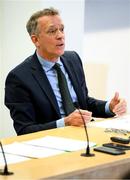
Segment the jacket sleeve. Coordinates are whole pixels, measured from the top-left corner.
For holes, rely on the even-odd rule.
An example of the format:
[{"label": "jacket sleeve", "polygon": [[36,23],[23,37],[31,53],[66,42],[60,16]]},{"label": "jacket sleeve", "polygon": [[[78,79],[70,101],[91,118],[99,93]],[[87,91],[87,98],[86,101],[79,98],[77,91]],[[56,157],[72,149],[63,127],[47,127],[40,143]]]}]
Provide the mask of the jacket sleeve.
[{"label": "jacket sleeve", "polygon": [[52,121],[52,122],[49,121],[43,124],[39,122],[40,123],[38,123],[34,106],[33,101],[31,96],[31,92],[25,87],[23,82],[19,79],[15,73],[11,72],[7,77],[5,85],[5,105],[9,108],[11,117],[13,119],[14,123],[14,127],[18,135],[25,134],[47,129],[56,128],[56,121]]}]

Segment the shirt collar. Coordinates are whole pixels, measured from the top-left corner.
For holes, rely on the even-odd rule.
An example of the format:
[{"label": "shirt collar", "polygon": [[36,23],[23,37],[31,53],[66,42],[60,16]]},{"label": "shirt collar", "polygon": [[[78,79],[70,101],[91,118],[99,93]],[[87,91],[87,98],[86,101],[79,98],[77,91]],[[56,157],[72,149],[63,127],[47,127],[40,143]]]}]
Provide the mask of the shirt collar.
[{"label": "shirt collar", "polygon": [[[36,53],[39,61],[43,68],[46,72],[50,70],[54,65],[55,63],[47,60],[38,55],[38,53]],[[62,66],[62,62],[60,60],[60,56],[57,61],[58,65],[59,63],[61,67]]]}]

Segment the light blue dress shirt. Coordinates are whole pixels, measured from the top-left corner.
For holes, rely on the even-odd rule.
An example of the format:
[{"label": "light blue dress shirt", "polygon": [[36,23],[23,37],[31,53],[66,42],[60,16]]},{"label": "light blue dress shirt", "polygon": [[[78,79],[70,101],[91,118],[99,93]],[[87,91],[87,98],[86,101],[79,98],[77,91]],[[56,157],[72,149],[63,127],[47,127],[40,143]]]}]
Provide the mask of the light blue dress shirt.
[{"label": "light blue dress shirt", "polygon": [[[65,125],[64,121],[65,113],[63,108],[61,96],[58,84],[57,74],[54,68],[53,67],[55,63],[50,61],[48,61],[44,59],[37,54],[38,59],[43,68],[48,79],[50,83],[56,97],[60,112],[62,118],[57,120],[57,122],[56,120],[57,127],[64,127]],[[62,71],[64,74],[66,78],[69,90],[70,93],[72,98],[73,102],[78,102],[76,93],[75,92],[69,77],[68,74],[65,69],[62,62],[61,63],[60,58],[58,58],[57,63],[59,63]],[[105,106],[105,111],[107,114],[111,114],[110,110],[109,109],[109,103],[111,102],[107,102]]]},{"label": "light blue dress shirt", "polygon": [[[56,97],[60,112],[62,118],[56,121],[57,127],[64,127],[65,125],[64,121],[65,113],[63,107],[61,96],[58,84],[57,74],[55,70],[54,68],[53,70],[53,67],[55,63],[54,63],[50,61],[48,61],[42,58],[37,54],[38,59],[44,70],[50,83]],[[64,67],[62,62],[60,61],[60,57],[57,62],[59,65],[60,63],[60,67],[66,78],[69,90],[70,93],[72,98],[73,102],[77,102],[78,100],[77,101],[77,96],[74,90],[71,82],[67,72],[66,71]]]}]

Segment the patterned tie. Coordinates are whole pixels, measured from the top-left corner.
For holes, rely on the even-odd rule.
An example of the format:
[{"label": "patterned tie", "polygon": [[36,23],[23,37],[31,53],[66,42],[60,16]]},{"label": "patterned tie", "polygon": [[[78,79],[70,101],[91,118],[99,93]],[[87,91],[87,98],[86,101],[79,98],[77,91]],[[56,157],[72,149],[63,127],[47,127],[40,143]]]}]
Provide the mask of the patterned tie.
[{"label": "patterned tie", "polygon": [[61,95],[62,99],[63,106],[64,108],[65,114],[68,115],[74,111],[75,109],[70,93],[68,87],[66,78],[60,67],[61,66],[57,63],[53,66],[57,73],[58,78],[58,82]]}]

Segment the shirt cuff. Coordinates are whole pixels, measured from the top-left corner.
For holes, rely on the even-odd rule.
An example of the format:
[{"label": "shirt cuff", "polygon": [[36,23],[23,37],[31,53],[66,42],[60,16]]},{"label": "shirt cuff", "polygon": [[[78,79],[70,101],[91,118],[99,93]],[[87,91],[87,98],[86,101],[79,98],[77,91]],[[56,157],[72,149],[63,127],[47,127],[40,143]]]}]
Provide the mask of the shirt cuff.
[{"label": "shirt cuff", "polygon": [[61,127],[65,127],[65,125],[64,118],[62,118],[56,121],[57,128]]},{"label": "shirt cuff", "polygon": [[113,115],[114,113],[110,110],[109,105],[110,105],[110,101],[107,101],[106,105],[105,106],[105,113],[108,115]]}]

